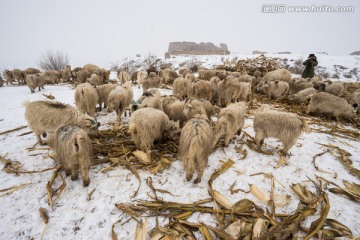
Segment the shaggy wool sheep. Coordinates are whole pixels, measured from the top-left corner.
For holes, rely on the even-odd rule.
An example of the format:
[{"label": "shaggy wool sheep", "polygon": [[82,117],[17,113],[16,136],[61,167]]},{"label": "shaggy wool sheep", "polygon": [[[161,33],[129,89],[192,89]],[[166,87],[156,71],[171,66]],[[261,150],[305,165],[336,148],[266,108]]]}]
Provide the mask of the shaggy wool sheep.
[{"label": "shaggy wool sheep", "polygon": [[121,84],[125,84],[124,83],[131,80],[131,77],[129,73],[123,70],[121,71],[119,71],[117,75],[118,79],[119,80]]},{"label": "shaggy wool sheep", "polygon": [[12,71],[6,69],[3,73],[6,84],[12,83],[10,84],[12,84],[15,79],[14,78],[12,74]]},{"label": "shaggy wool sheep", "polygon": [[50,135],[49,139],[45,140],[53,151],[56,159],[64,170],[66,175],[67,176],[71,175],[71,180],[78,180],[78,173],[79,169],[82,177],[83,182],[83,186],[86,187],[90,184],[89,171],[91,166],[92,156],[92,144],[90,139],[87,133],[79,126],[72,124],[66,124],[57,129],[55,133]]},{"label": "shaggy wool sheep", "polygon": [[137,74],[137,80],[138,88],[140,88],[140,86],[143,82],[144,79],[147,78],[148,75],[147,72],[143,71],[139,71]]},{"label": "shaggy wool sheep", "polygon": [[142,84],[143,88],[143,92],[147,92],[145,91],[150,88],[155,88],[159,87],[159,85],[161,80],[162,79],[153,72],[151,72],[147,78],[143,79]]},{"label": "shaggy wool sheep", "polygon": [[210,80],[211,78],[216,76],[220,78],[221,80],[226,78],[227,75],[225,70],[211,69],[199,69],[199,79]]},{"label": "shaggy wool sheep", "polygon": [[121,86],[118,86],[111,91],[108,97],[108,102],[107,107],[108,105],[108,111],[115,111],[117,115],[118,124],[119,123],[121,123],[121,117],[122,115],[126,110],[129,106],[133,97],[132,85],[131,82],[127,82]]},{"label": "shaggy wool sheep", "polygon": [[185,77],[188,73],[192,74],[193,73],[192,70],[186,68],[182,68],[178,70],[179,74],[180,75],[185,78]]},{"label": "shaggy wool sheep", "polygon": [[50,70],[43,72],[42,75],[45,80],[47,84],[55,84],[59,83],[59,82],[61,78],[61,73],[59,71],[55,70]]},{"label": "shaggy wool sheep", "polygon": [[100,74],[102,77],[102,83],[105,84],[109,82],[109,79],[111,71],[109,70],[103,69],[102,67],[101,72],[101,74]]},{"label": "shaggy wool sheep", "polygon": [[162,111],[157,109],[144,108],[138,110],[133,113],[130,119],[129,124],[129,131],[131,135],[132,139],[138,148],[143,151],[149,149],[153,146],[154,141],[169,138],[174,139],[179,132],[179,123],[169,120],[168,116]]},{"label": "shaggy wool sheep", "polygon": [[22,83],[22,85],[25,84],[25,76],[24,72],[19,69],[14,69],[13,68],[12,73],[13,78],[17,80],[20,86]]},{"label": "shaggy wool sheep", "polygon": [[211,101],[212,97],[212,89],[211,85],[209,81],[201,80],[199,80],[199,81],[191,83],[189,87],[188,96],[190,99],[197,98],[203,98],[208,100]]},{"label": "shaggy wool sheep", "polygon": [[188,121],[183,128],[181,132],[179,144],[179,157],[183,164],[186,174],[186,180],[189,181],[193,178],[196,169],[197,173],[197,177],[194,181],[194,184],[200,183],[202,178],[203,172],[208,162],[208,158],[210,154],[211,149],[213,140],[213,133],[210,125],[205,115],[197,115]]},{"label": "shaggy wool sheep", "polygon": [[252,86],[252,84],[255,79],[256,78],[247,74],[244,75],[240,75],[238,78],[238,81],[241,82],[246,82],[251,84]]},{"label": "shaggy wool sheep", "polygon": [[351,94],[349,103],[352,105],[355,110],[357,110],[357,114],[360,114],[360,89],[355,90],[352,94]]},{"label": "shaggy wool sheep", "polygon": [[156,88],[150,88],[144,93],[150,94],[155,97],[156,97],[160,98],[161,96],[161,92]]},{"label": "shaggy wool sheep", "polygon": [[23,73],[25,74],[25,76],[32,74],[42,73],[41,72],[41,71],[35,68],[28,68],[24,70],[23,69]]},{"label": "shaggy wool sheep", "polygon": [[283,144],[283,148],[280,152],[285,155],[289,152],[288,151],[296,142],[298,138],[304,130],[307,133],[311,132],[306,122],[297,115],[293,113],[282,112],[274,110],[268,108],[262,109],[260,108],[256,114],[255,114],[253,127],[255,131],[255,142],[260,150],[263,143],[264,143],[264,139],[271,137],[279,139]]},{"label": "shaggy wool sheep", "polygon": [[187,73],[184,77],[189,83],[197,81],[196,80],[195,75],[191,73]]},{"label": "shaggy wool sheep", "polygon": [[136,84],[138,71],[134,71],[131,75],[131,81],[133,85]]},{"label": "shaggy wool sheep", "polygon": [[[204,109],[206,114],[209,120],[211,117],[220,112],[220,108],[216,106],[213,106],[210,101],[209,101],[205,99],[193,99],[188,102],[188,103],[192,105],[195,109],[196,108],[200,110],[200,109]],[[193,116],[189,116],[188,119],[189,119]]]},{"label": "shaggy wool sheep", "polygon": [[187,119],[184,113],[184,111],[186,103],[175,99],[174,97],[170,96],[164,96],[161,100],[161,105],[164,112],[169,118],[170,120],[179,121],[180,125],[184,125],[182,124],[187,121]]},{"label": "shaggy wool sheep", "polygon": [[173,95],[178,98],[182,100],[183,100],[187,97],[189,89],[189,85],[191,82],[182,77],[179,77],[175,79],[173,83]]},{"label": "shaggy wool sheep", "polygon": [[261,75],[261,71],[259,71],[258,69],[254,71],[253,76],[254,77],[256,78],[254,79],[261,78],[262,74]]},{"label": "shaggy wool sheep", "polygon": [[317,91],[317,90],[313,88],[307,88],[303,90],[302,90],[295,94],[290,95],[289,98],[290,101],[293,101],[298,104],[306,103],[307,102],[307,98],[312,95],[318,92]]},{"label": "shaggy wool sheep", "polygon": [[240,83],[235,83],[234,86],[237,90],[235,93],[234,99],[240,101],[238,100],[248,101],[250,100],[252,92],[251,93],[252,84],[249,82],[238,82]]},{"label": "shaggy wool sheep", "polygon": [[212,146],[215,147],[216,144],[223,135],[225,137],[224,141],[226,148],[230,141],[244,126],[247,107],[245,102],[241,102],[239,103],[234,103],[229,105],[221,110],[219,114],[215,129],[213,144]]},{"label": "shaggy wool sheep", "polygon": [[30,102],[28,101],[23,104],[25,107],[25,117],[28,123],[30,129],[32,130],[36,137],[38,142],[42,145],[41,135],[45,135],[48,133],[54,132],[61,126],[67,123],[70,123],[78,125],[84,128],[90,136],[99,136],[98,129],[99,124],[96,119],[86,114],[82,114],[74,107],[70,105],[57,102],[43,101],[38,101]]},{"label": "shaggy wool sheep", "polygon": [[99,98],[98,105],[99,103],[99,109],[101,112],[102,108],[102,104],[104,104],[104,108],[106,108],[106,105],[108,101],[108,97],[110,93],[116,86],[115,84],[107,83],[109,84],[105,84],[98,86],[96,86],[96,90],[98,94]]},{"label": "shaggy wool sheep", "polygon": [[96,115],[96,105],[99,101],[99,97],[97,92],[95,88],[91,85],[88,83],[82,83],[77,86],[75,90],[75,104],[78,110],[82,113],[86,113],[93,117],[97,116]]},{"label": "shaggy wool sheep", "polygon": [[341,82],[332,82],[334,83],[326,84],[325,91],[326,92],[334,95],[340,97],[344,95],[345,91],[345,87],[343,83]]},{"label": "shaggy wool sheep", "polygon": [[276,80],[280,81],[284,81],[288,83],[290,82],[291,78],[291,72],[285,69],[279,69],[277,70],[271,71],[265,74],[265,76],[263,78],[264,81],[276,81]]},{"label": "shaggy wool sheep", "polygon": [[291,92],[295,94],[302,90],[313,87],[313,83],[309,80],[311,79],[295,78],[293,79],[291,79],[289,83],[289,88]]},{"label": "shaggy wool sheep", "polygon": [[2,87],[3,86],[5,81],[2,79],[1,74],[0,77],[0,87]]},{"label": "shaggy wool sheep", "polygon": [[88,72],[92,73],[96,71],[99,73],[101,72],[101,68],[96,65],[92,64],[87,64],[83,66],[82,70],[88,71]]},{"label": "shaggy wool sheep", "polygon": [[70,65],[66,65],[64,70],[63,70],[61,78],[62,78],[64,82],[70,82],[70,81],[72,78],[72,74],[71,67]]},{"label": "shaggy wool sheep", "polygon": [[154,94],[149,91],[147,91],[143,93],[143,94],[140,98],[131,105],[131,111],[133,112],[139,109],[144,108],[152,108],[162,110],[161,101],[160,97],[156,97],[159,95],[154,91],[152,91],[156,94]]},{"label": "shaggy wool sheep", "polygon": [[87,83],[88,83],[95,87],[103,84],[103,79],[99,73],[95,71],[91,74],[90,78],[87,78]]},{"label": "shaggy wool sheep", "polygon": [[167,84],[171,84],[175,81],[174,80],[178,78],[180,76],[176,73],[177,72],[171,69],[164,69],[162,72],[162,78],[163,78],[161,82],[162,83]]},{"label": "shaggy wool sheep", "polygon": [[77,72],[76,72],[74,76],[75,76],[77,83],[85,83],[90,76],[91,78],[91,73],[85,70],[82,69],[80,70]]},{"label": "shaggy wool sheep", "polygon": [[307,114],[316,113],[322,113],[328,116],[329,117],[335,117],[337,122],[339,119],[339,117],[343,117],[348,118],[352,117],[353,108],[351,104],[348,103],[345,99],[341,98],[329,93],[324,92],[320,92],[311,96],[309,106],[308,104]]},{"label": "shaggy wool sheep", "polygon": [[[217,86],[218,104],[220,106],[226,106],[230,104],[232,100],[236,100],[241,93],[242,88],[240,83],[237,79],[233,77],[230,77],[218,82]],[[225,102],[224,103],[224,104],[221,103]]]},{"label": "shaggy wool sheep", "polygon": [[281,81],[265,81],[263,85],[259,88],[259,91],[262,92],[268,96],[269,98],[278,99],[278,98],[286,95],[289,89],[289,85],[287,82]]},{"label": "shaggy wool sheep", "polygon": [[38,73],[36,74],[31,74],[26,76],[26,82],[31,91],[31,93],[34,93],[36,88],[38,87],[39,91],[41,91],[41,89],[44,89],[44,86],[46,83],[45,79],[41,76],[42,75]]}]

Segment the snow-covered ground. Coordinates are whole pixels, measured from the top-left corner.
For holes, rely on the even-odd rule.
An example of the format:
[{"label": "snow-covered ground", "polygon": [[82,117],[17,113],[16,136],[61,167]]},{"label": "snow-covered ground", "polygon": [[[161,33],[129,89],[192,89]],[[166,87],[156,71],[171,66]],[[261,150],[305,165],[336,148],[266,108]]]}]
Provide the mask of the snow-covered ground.
[{"label": "snow-covered ground", "polygon": [[[63,194],[56,200],[53,209],[48,204],[46,186],[52,175],[54,170],[40,173],[13,175],[0,170],[0,190],[23,184],[28,185],[8,195],[0,191],[0,239],[39,239],[44,224],[39,215],[39,208],[42,207],[48,210],[50,220],[44,234],[44,239],[111,239],[111,225],[124,216],[115,206],[116,203],[132,203],[136,200],[150,200],[148,195],[151,191],[145,182],[148,177],[152,177],[154,186],[172,193],[173,195],[158,193],[158,196],[167,201],[189,203],[209,197],[208,188],[208,181],[212,173],[228,159],[234,160],[235,164],[215,181],[213,187],[233,202],[247,197],[264,208],[267,207],[249,193],[239,192],[231,195],[229,188],[236,180],[236,187],[248,191],[250,184],[255,184],[270,193],[271,181],[262,175],[249,176],[258,172],[271,173],[281,185],[276,182],[276,194],[288,194],[292,196],[288,205],[277,209],[277,213],[290,213],[296,209],[299,201],[290,188],[292,184],[301,183],[312,189],[313,184],[308,180],[321,176],[342,186],[342,180],[359,183],[359,179],[349,173],[334,156],[328,153],[316,159],[319,168],[331,173],[320,172],[315,169],[312,160],[314,155],[323,152],[323,147],[319,144],[333,144],[349,152],[354,166],[360,169],[360,142],[321,133],[302,134],[296,145],[290,151],[292,155],[288,160],[290,165],[274,169],[279,159],[277,154],[268,156],[251,150],[241,141],[242,133],[228,147],[219,149],[211,155],[203,176],[202,182],[197,185],[185,180],[185,173],[180,161],[176,161],[161,173],[153,175],[146,171],[139,171],[142,183],[138,194],[135,198],[131,198],[138,186],[138,180],[130,171],[122,167],[106,172],[100,172],[107,164],[92,167],[90,171],[90,187],[83,188],[81,178],[75,182],[66,177],[66,188]],[[26,124],[22,103],[26,100],[45,100],[44,94],[54,96],[56,100],[74,105],[74,90],[71,85],[45,86],[45,90],[31,94],[27,86],[6,86],[0,88],[0,101],[2,105],[0,112],[0,133]],[[22,163],[22,169],[29,171],[50,168],[56,166],[56,162],[48,157],[49,150],[29,151],[25,149],[31,147],[36,143],[35,135],[31,134],[18,136],[31,130],[26,128],[0,136],[0,156]],[[328,218],[334,218],[349,227],[355,236],[360,236],[360,204],[331,193],[328,190],[331,207]],[[123,225],[116,225],[115,230],[119,239],[133,239],[137,222],[131,220]],[[103,110],[97,117],[103,128],[109,127],[108,123],[116,121],[116,115]],[[206,222],[212,226],[217,222],[207,214],[195,214],[188,220],[195,222]],[[249,113],[243,130],[254,137],[253,122],[253,115]],[[264,148],[272,150],[282,146],[276,139],[266,139]],[[213,65],[221,59],[213,56],[202,56]],[[248,151],[245,159],[241,160],[242,154],[235,152],[239,146]],[[143,91],[134,86],[134,98],[137,99]],[[149,218],[149,231],[156,223],[154,218]],[[348,66],[358,66],[358,61],[349,60]],[[302,224],[308,227],[315,218],[311,218]],[[331,56],[323,56],[320,61],[331,61]],[[87,201],[88,193],[95,189],[91,200]],[[162,90],[162,94],[170,94],[170,90]],[[312,128],[321,127],[312,124]],[[168,223],[159,221],[161,225]],[[124,117],[124,123],[129,120]],[[345,58],[350,60],[352,55]]]}]

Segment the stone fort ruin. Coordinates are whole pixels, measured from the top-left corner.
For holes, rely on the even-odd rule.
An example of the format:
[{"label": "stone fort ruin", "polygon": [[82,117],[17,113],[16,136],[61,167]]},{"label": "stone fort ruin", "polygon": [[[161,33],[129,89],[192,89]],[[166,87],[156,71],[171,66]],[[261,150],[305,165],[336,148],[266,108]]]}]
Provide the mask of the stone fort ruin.
[{"label": "stone fort ruin", "polygon": [[199,43],[191,42],[170,42],[169,45],[168,52],[165,53],[165,58],[170,58],[172,54],[173,55],[224,55],[228,55],[231,53],[228,49],[227,44],[222,43],[217,46],[210,42],[203,42]]}]

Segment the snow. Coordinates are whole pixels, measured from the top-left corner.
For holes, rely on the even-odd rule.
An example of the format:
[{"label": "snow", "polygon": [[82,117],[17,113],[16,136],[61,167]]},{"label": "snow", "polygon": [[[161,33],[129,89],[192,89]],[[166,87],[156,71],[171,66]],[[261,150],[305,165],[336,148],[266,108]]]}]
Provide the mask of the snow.
[{"label": "snow", "polygon": [[[0,191],[0,217],[2,221],[0,228],[0,239],[38,239],[44,226],[43,220],[39,216],[38,208],[42,207],[48,210],[50,220],[44,235],[44,239],[111,239],[111,225],[123,217],[123,222],[129,218],[115,207],[115,203],[132,203],[136,200],[150,200],[151,191],[145,182],[148,177],[152,178],[154,187],[170,191],[173,195],[157,193],[163,200],[189,203],[209,197],[207,183],[212,173],[228,159],[234,160],[235,164],[225,173],[215,180],[213,187],[233,202],[246,198],[265,208],[253,195],[240,191],[232,195],[228,189],[236,181],[236,187],[249,192],[249,184],[255,184],[270,193],[271,185],[270,180],[262,175],[250,176],[256,173],[272,173],[276,179],[276,194],[288,194],[292,196],[288,205],[277,209],[277,213],[290,213],[296,210],[299,201],[290,188],[292,184],[301,183],[313,190],[313,185],[308,179],[316,180],[316,176],[321,176],[342,186],[342,180],[359,183],[358,179],[350,174],[333,155],[327,153],[316,159],[319,168],[330,173],[315,170],[312,159],[315,154],[323,152],[324,148],[319,144],[333,144],[349,152],[354,166],[360,169],[360,142],[341,138],[313,131],[309,134],[302,134],[297,143],[290,151],[292,155],[288,160],[289,165],[274,169],[279,159],[277,154],[269,156],[251,150],[243,142],[241,133],[228,147],[219,149],[211,154],[201,182],[197,185],[185,180],[185,173],[180,161],[176,161],[161,173],[154,175],[140,169],[141,185],[138,196],[131,198],[140,183],[130,171],[122,167],[106,172],[101,171],[107,164],[92,167],[90,171],[91,186],[84,188],[81,180],[73,181],[66,177],[66,190],[56,201],[52,209],[48,204],[45,186],[53,174],[53,170],[41,173],[13,175],[0,170],[0,190],[26,183],[31,184],[3,197]],[[27,100],[46,100],[43,94],[55,96],[55,100],[74,105],[74,88],[66,84],[54,86],[45,86],[45,90],[31,94],[27,86],[6,86],[0,88],[0,102],[3,103],[0,112],[0,133],[26,124],[22,103]],[[37,141],[33,134],[18,136],[31,130],[26,128],[15,132],[0,135],[0,156],[22,163],[22,168],[29,171],[55,167],[57,163],[48,156],[50,152],[46,150],[28,152],[26,148],[32,147]],[[355,236],[360,236],[360,204],[331,193],[328,191],[331,209],[327,218],[334,218],[349,227]],[[115,230],[119,239],[133,239],[137,222],[131,220],[123,225],[117,223]],[[115,113],[108,113],[104,109],[97,118],[102,124],[101,128],[109,128],[108,122],[116,122]],[[203,221],[213,226],[217,221],[207,214],[195,214],[188,220],[196,222]],[[246,119],[244,131],[254,137],[253,115],[249,114]],[[264,148],[273,151],[282,145],[275,139],[266,139]],[[221,62],[218,56],[202,56],[203,62],[208,58],[209,66]],[[338,56],[324,56],[322,58],[329,68]],[[237,153],[235,148],[240,146],[249,152],[245,159],[241,160],[242,154]],[[351,57],[346,55],[342,64],[356,66]],[[141,95],[142,89],[133,86],[135,100]],[[156,225],[155,218],[148,218],[149,230]],[[177,64],[187,59],[187,56],[169,60]],[[307,228],[315,218],[311,218],[303,223]],[[87,201],[88,193],[95,189],[91,200]],[[162,94],[171,94],[170,90],[161,90]],[[311,128],[324,128],[326,127],[311,125]],[[160,225],[168,222],[160,220]],[[126,123],[128,118],[123,118]]]}]

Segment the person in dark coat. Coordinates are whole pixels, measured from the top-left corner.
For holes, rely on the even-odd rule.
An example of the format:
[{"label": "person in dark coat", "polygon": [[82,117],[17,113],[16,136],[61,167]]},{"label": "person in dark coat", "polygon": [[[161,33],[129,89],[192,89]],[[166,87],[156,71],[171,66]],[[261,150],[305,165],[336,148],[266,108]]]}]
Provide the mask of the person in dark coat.
[{"label": "person in dark coat", "polygon": [[310,78],[314,77],[315,73],[314,71],[314,67],[318,65],[318,62],[316,57],[315,54],[310,54],[307,60],[303,62],[303,66],[304,65],[306,66],[302,74],[302,78]]}]

